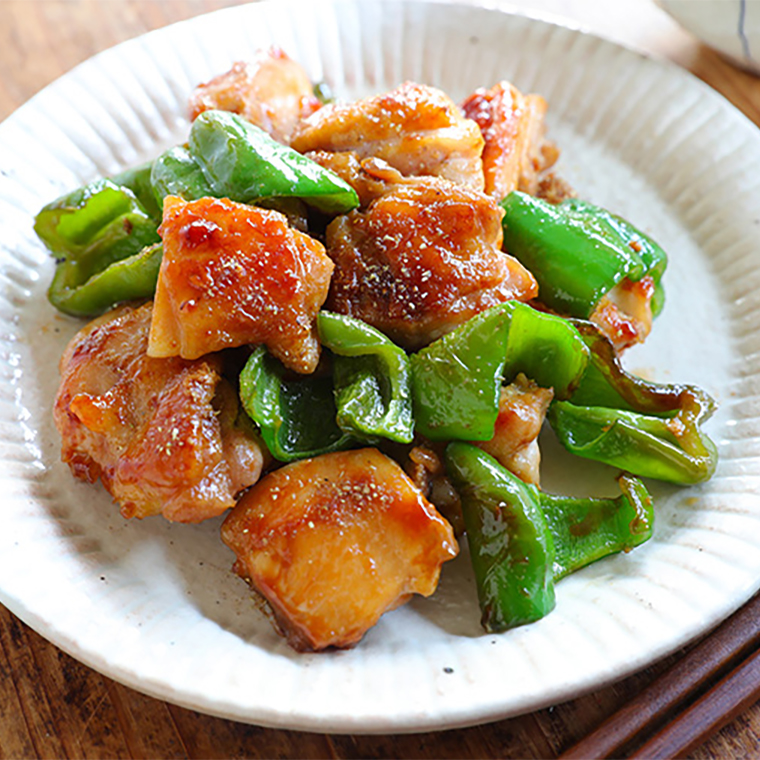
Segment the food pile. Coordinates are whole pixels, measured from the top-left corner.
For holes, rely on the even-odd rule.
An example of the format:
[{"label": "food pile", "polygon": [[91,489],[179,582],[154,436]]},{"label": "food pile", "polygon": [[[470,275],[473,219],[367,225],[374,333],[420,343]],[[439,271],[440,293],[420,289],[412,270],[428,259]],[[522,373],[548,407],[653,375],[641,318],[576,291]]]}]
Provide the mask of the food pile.
[{"label": "food pile", "polygon": [[[278,629],[299,651],[354,646],[383,613],[437,587],[442,566],[468,541],[485,629],[496,632],[537,620],[554,608],[556,581],[611,552],[630,550],[652,536],[653,504],[642,477],[689,485],[711,477],[717,449],[701,429],[715,403],[697,387],[649,383],[625,371],[619,356],[646,338],[663,304],[666,255],[654,241],[615,214],[581,199],[552,171],[560,152],[545,136],[546,101],[504,82],[475,91],[459,105],[435,87],[407,82],[391,91],[351,103],[331,101],[284,52],[273,48],[198,87],[191,97],[188,141],[120,175],[91,182],[44,207],[34,228],[58,261],[48,298],[59,311],[91,320],[75,335],[62,356],[53,416],[62,439],[62,458],[77,478],[102,482],[127,518],[159,515],[176,522],[198,522],[224,514],[220,537],[236,553],[235,569],[266,602]],[[546,421],[569,452],[607,464],[621,491],[617,497],[568,497],[541,490],[538,435]]]}]

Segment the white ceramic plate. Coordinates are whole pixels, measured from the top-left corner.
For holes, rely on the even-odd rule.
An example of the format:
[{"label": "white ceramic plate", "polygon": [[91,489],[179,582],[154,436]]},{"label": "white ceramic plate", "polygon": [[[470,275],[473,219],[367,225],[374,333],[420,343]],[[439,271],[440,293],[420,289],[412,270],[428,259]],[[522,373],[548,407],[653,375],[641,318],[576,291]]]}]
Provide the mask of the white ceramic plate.
[{"label": "white ceramic plate", "polygon": [[[0,126],[0,489],[0,600],[38,631],[81,661],[139,690],[204,712],[264,725],[337,732],[398,732],[464,725],[525,712],[572,697],[647,665],[706,630],[749,598],[760,583],[760,336],[755,325],[760,314],[759,190],[760,142],[758,131],[710,89],[675,67],[645,58],[584,33],[493,10],[412,2],[304,2],[241,6],[160,30],[101,54],[54,83]],[[714,480],[692,490],[653,486],[659,505],[655,538],[643,548],[598,563],[559,583],[557,609],[539,623],[500,635],[483,634],[466,556],[446,566],[438,593],[386,615],[355,650],[318,655],[295,654],[278,638],[256,608],[245,585],[229,572],[233,557],[218,538],[218,520],[189,528],[160,520],[124,522],[102,489],[77,482],[59,461],[59,440],[51,423],[57,358],[77,323],[54,313],[44,298],[53,265],[31,230],[32,217],[41,205],[76,185],[155,155],[186,137],[185,103],[192,86],[275,41],[344,99],[388,89],[407,78],[437,85],[459,100],[475,88],[504,78],[549,99],[549,131],[564,149],[559,171],[586,197],[621,213],[655,236],[669,250],[668,303],[646,348],[630,354],[628,367],[660,380],[697,382],[715,395],[722,407],[708,425],[722,455]],[[567,459],[549,439],[544,471],[546,490],[591,493],[610,488],[610,471],[577,461],[568,476]]]}]

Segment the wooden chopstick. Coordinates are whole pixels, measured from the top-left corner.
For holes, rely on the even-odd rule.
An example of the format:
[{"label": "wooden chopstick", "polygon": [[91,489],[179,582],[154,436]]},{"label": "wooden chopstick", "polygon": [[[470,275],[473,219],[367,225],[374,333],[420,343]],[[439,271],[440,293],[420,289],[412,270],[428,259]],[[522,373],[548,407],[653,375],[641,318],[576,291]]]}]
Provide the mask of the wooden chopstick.
[{"label": "wooden chopstick", "polygon": [[[560,756],[561,760],[619,757],[625,754],[632,757],[674,757],[696,746],[760,697],[760,652],[755,652],[760,646],[760,594],[758,594],[617,712]],[[636,751],[644,754],[630,755],[643,742],[647,742]]]},{"label": "wooden chopstick", "polygon": [[757,701],[760,696],[760,651],[755,651],[752,655],[706,693],[701,698],[662,729],[637,750],[630,758],[645,758],[653,760],[681,757],[690,752]]}]

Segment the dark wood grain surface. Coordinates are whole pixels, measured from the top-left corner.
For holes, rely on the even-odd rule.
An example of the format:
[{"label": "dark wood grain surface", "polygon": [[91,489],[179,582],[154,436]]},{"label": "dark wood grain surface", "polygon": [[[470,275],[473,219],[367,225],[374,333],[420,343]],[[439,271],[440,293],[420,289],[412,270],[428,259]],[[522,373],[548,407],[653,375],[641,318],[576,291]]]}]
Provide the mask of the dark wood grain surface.
[{"label": "dark wood grain surface", "polygon": [[[312,734],[261,728],[202,715],[143,695],[121,685],[80,664],[35,633],[10,612],[0,606],[0,758],[225,758],[229,757],[338,758],[556,758],[614,713],[636,698],[658,676],[679,663],[686,652],[680,651],[638,674],[567,703],[520,717],[474,728],[422,734],[378,736]],[[155,28],[217,8],[240,4],[244,0],[0,0],[0,119],[4,118],[41,88],[102,49]],[[760,125],[760,80],[732,67],[680,29],[650,0],[528,0],[510,3],[552,13],[653,54],[669,58],[693,72],[723,94],[755,122]],[[760,757],[760,705],[744,701],[740,713],[718,732],[688,753],[692,758]],[[758,670],[750,670],[750,682]]]}]

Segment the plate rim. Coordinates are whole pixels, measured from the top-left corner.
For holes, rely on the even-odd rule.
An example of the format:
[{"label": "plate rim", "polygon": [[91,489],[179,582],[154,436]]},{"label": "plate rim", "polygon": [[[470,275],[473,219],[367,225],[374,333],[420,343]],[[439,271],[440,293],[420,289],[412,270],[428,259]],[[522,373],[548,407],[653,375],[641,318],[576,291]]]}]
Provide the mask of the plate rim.
[{"label": "plate rim", "polygon": [[[460,714],[459,718],[442,723],[432,720],[429,724],[394,722],[392,726],[357,726],[348,715],[343,724],[333,722],[326,728],[319,720],[314,726],[302,721],[295,726],[286,715],[281,721],[276,715],[270,720],[257,716],[233,714],[227,706],[220,706],[219,700],[201,706],[194,700],[183,700],[182,695],[170,695],[142,681],[135,682],[128,674],[109,672],[107,664],[101,662],[88,651],[83,650],[73,641],[49,635],[50,627],[38,610],[28,609],[22,600],[9,597],[0,586],[0,598],[5,606],[46,639],[81,662],[112,679],[153,697],[219,717],[278,728],[297,728],[301,730],[328,730],[343,733],[404,733],[423,730],[468,726],[521,714],[601,688],[661,659],[705,632],[705,628],[695,631],[662,651],[653,658],[635,662],[627,672],[611,674],[608,679],[587,684],[580,690],[572,685],[554,693],[548,701],[540,701],[512,712],[505,712],[497,707],[489,714],[468,715]],[[447,2],[443,0],[383,0],[384,5],[447,6],[479,10],[524,18],[530,21],[547,24],[594,39],[604,45],[624,50],[658,65],[667,65],[671,71],[688,78],[711,96],[720,99],[722,108],[727,108],[757,130],[756,125],[722,95],[690,73],[666,59],[660,59],[591,32],[582,27],[559,23],[553,14],[534,14],[513,6],[495,6],[491,4]],[[79,69],[93,67],[104,57],[121,54],[130,47],[142,43],[148,37],[165,34],[170,28],[175,34],[178,28],[198,24],[200,19],[213,15],[238,14],[246,15],[268,5],[304,5],[303,0],[263,0],[259,3],[222,8],[155,29],[106,49],[83,61],[43,88],[0,123],[0,134],[21,110],[35,108],[66,78]],[[748,600],[760,585],[759,578],[743,600],[735,600],[716,616],[712,622],[716,624]],[[317,0],[322,6],[361,5],[363,0]]]}]

